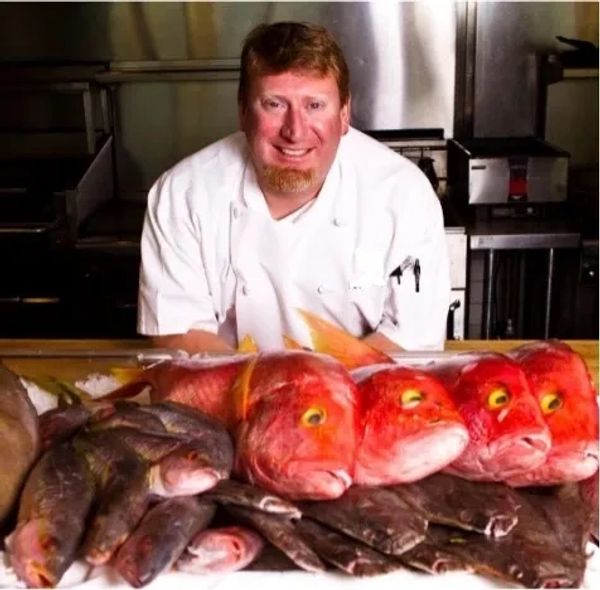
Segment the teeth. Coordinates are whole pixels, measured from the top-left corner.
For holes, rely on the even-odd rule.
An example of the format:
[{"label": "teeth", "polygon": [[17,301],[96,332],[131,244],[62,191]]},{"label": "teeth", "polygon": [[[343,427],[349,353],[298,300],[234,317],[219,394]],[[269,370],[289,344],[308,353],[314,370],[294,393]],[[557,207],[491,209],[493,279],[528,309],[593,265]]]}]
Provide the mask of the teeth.
[{"label": "teeth", "polygon": [[279,148],[281,152],[285,155],[289,156],[296,157],[302,156],[308,153],[309,149],[299,149],[283,148]]}]

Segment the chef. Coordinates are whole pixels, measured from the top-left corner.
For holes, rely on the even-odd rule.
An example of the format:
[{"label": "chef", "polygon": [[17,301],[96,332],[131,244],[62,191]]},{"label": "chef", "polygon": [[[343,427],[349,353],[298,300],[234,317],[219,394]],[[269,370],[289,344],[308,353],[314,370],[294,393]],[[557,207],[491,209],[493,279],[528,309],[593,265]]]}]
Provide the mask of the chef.
[{"label": "chef", "polygon": [[306,347],[312,343],[299,309],[307,310],[361,338],[382,351],[439,349],[443,346],[449,300],[449,268],[440,203],[424,174],[413,163],[350,126],[349,73],[343,54],[330,33],[320,26],[293,21],[255,27],[246,40],[242,51],[238,103],[241,130],[189,156],[161,175],[150,190],[141,246],[142,258],[139,292],[138,332],[152,337],[156,346],[178,348],[191,352],[232,350],[249,335],[261,350],[283,349],[286,336]]}]

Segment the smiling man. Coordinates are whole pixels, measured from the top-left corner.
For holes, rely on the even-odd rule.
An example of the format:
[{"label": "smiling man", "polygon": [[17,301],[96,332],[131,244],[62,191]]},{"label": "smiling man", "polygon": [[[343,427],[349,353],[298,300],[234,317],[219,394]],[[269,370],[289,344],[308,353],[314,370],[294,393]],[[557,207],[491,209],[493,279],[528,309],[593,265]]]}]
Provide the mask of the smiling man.
[{"label": "smiling man", "polygon": [[427,179],[415,165],[349,125],[351,103],[348,70],[342,51],[326,28],[304,23],[284,22],[256,27],[246,39],[242,53],[238,102],[241,131],[218,141],[182,161],[161,176],[150,190],[142,241],[138,328],[140,333],[152,336],[156,345],[196,352],[233,350],[245,336],[251,336],[261,350],[283,349],[286,336],[307,347],[312,341],[298,309],[306,309],[386,352],[401,349],[440,349],[443,345],[449,299],[449,270],[440,204]]}]

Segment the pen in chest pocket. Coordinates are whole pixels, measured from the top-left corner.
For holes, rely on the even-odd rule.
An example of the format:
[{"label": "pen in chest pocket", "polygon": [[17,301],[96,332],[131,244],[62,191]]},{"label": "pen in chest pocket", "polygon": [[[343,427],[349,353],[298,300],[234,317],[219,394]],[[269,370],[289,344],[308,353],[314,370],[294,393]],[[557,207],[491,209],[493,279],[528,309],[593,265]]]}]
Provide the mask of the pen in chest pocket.
[{"label": "pen in chest pocket", "polygon": [[399,285],[401,283],[401,279],[404,273],[407,269],[412,268],[415,284],[415,292],[419,293],[420,289],[420,282],[421,268],[419,259],[411,256],[407,256],[398,267],[395,268],[390,274],[390,278],[395,277]]}]

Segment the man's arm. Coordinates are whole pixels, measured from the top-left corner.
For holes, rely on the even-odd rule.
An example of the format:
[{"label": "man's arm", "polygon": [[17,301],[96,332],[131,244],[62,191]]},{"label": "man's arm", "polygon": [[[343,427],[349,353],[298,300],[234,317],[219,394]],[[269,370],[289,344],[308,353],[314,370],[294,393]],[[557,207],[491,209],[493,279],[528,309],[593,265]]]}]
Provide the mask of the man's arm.
[{"label": "man's arm", "polygon": [[182,350],[192,354],[200,352],[232,352],[234,349],[217,335],[211,332],[200,330],[190,330],[184,334],[177,334],[151,337],[154,347]]}]

